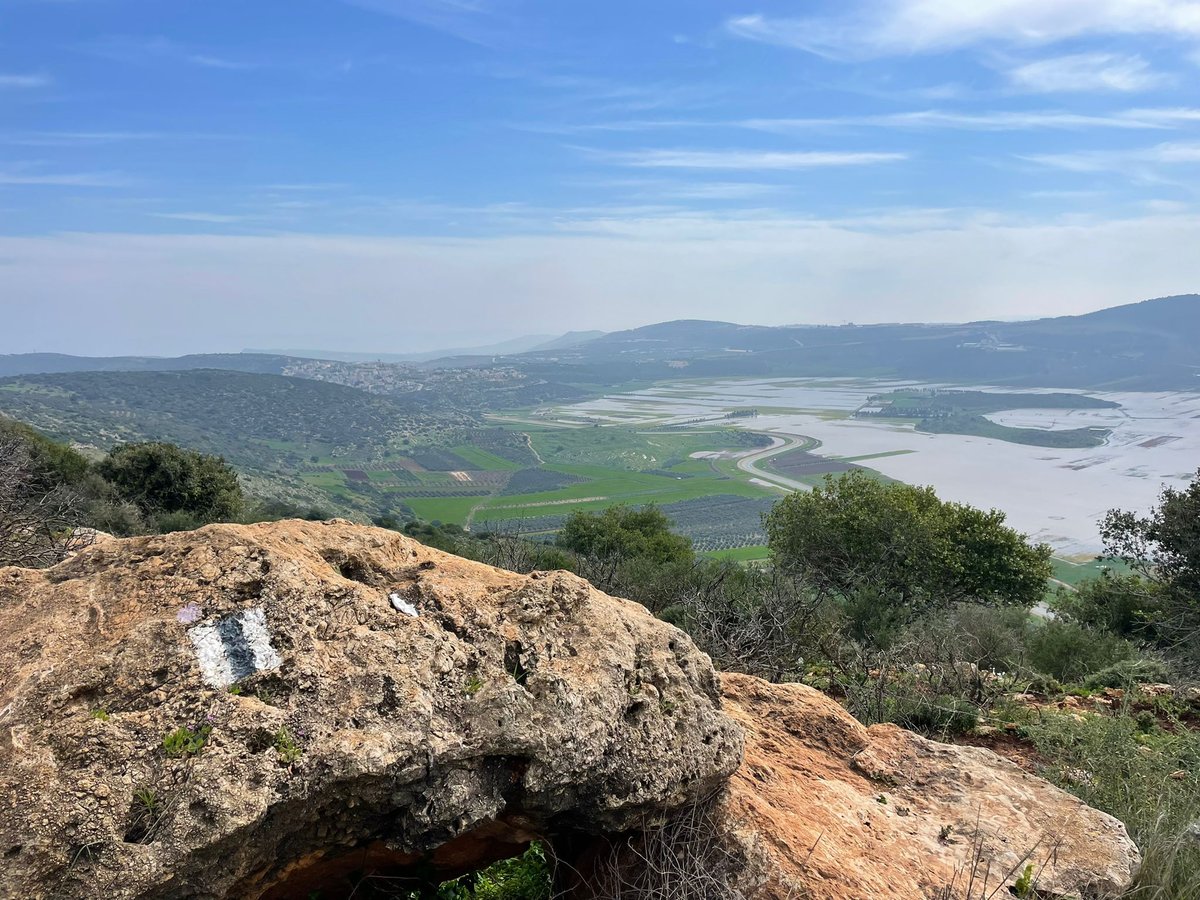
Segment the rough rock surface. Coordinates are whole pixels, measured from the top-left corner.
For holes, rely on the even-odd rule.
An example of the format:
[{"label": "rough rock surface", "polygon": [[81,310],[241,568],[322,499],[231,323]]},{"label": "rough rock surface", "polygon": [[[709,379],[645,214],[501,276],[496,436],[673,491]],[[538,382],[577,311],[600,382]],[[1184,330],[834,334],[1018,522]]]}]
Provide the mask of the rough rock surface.
[{"label": "rough rock surface", "polygon": [[436,881],[516,853],[533,837],[546,838],[568,864],[592,858],[629,830],[717,792],[720,835],[752,900],[935,898],[958,878],[960,898],[976,844],[992,862],[989,891],[1001,871],[1018,875],[1028,850],[1043,889],[1063,895],[1098,894],[1126,883],[1138,858],[1121,825],[987,751],[939,745],[892,727],[863,728],[831,700],[803,686],[776,686],[742,676],[718,677],[687,637],[630,602],[609,598],[568,573],[515,575],[431,550],[391,532],[343,523],[218,526],[161,537],[103,541],[49,571],[0,569],[0,898],[268,898],[347,897],[366,873]]},{"label": "rough rock surface", "polygon": [[635,604],[607,597],[568,573],[516,575],[431,550],[392,532],[336,522],[209,527],[196,532],[100,543],[48,571],[0,569],[0,897],[224,898],[335,896],[365,870],[446,877],[514,853],[536,834],[616,831],[717,788],[739,764],[741,730],[720,711],[718,684],[710,663],[683,634]]},{"label": "rough rock surface", "polygon": [[757,869],[756,900],[810,897],[826,900],[924,900],[928,898],[964,898],[974,869],[973,897],[1011,897],[1007,889],[1032,865],[1039,897],[1109,897],[1129,885],[1140,858],[1123,825],[990,751],[933,742],[891,725],[864,727],[824,694],[802,685],[774,685],[746,676],[722,675],[725,708],[746,730],[745,759],[731,782],[723,813],[728,838]]}]

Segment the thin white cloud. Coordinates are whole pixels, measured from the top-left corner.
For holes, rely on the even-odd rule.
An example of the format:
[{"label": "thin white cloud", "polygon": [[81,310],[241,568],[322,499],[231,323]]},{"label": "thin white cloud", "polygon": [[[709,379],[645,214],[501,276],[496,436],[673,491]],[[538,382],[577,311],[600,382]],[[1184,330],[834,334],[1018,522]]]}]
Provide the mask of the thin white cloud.
[{"label": "thin white cloud", "polygon": [[232,224],[245,221],[247,217],[238,215],[234,215],[199,212],[173,212],[171,213],[152,213],[151,215],[158,218],[209,224]]},{"label": "thin white cloud", "polygon": [[996,111],[972,112],[926,110],[870,116],[850,116],[827,118],[774,119],[769,118],[744,120],[738,124],[750,129],[781,133],[793,133],[822,129],[853,127],[869,127],[919,129],[952,129],[994,131],[1010,131],[1044,129],[1114,128],[1119,129],[1163,129],[1200,121],[1200,109],[1174,107],[1153,109],[1134,109],[1099,115],[1082,114],[1061,110]]},{"label": "thin white cloud", "polygon": [[1024,63],[1011,68],[1006,73],[1011,86],[1020,91],[1039,93],[1101,92],[1140,92],[1164,86],[1173,82],[1173,78],[1167,74],[1154,71],[1142,57],[1135,55],[1119,55],[1104,53],[1081,53]]},{"label": "thin white cloud", "polygon": [[216,134],[180,132],[142,132],[120,131],[92,132],[22,132],[11,134],[0,134],[0,144],[34,147],[56,147],[89,146],[131,142],[223,140],[240,140],[243,136]]},{"label": "thin white cloud", "polygon": [[707,183],[683,184],[662,187],[658,192],[660,196],[684,200],[741,200],[761,197],[775,192],[779,189],[773,185],[747,182],[705,182]]},{"label": "thin white cloud", "polygon": [[489,8],[480,0],[343,0],[349,5],[413,22],[471,43],[491,45],[496,39],[496,23],[488,16]]},{"label": "thin white cloud", "polygon": [[592,152],[597,156],[607,159],[615,164],[638,168],[666,168],[712,170],[775,171],[871,165],[902,161],[908,158],[906,153],[881,152],[775,151],[664,149],[650,149],[630,152]]},{"label": "thin white cloud", "polygon": [[165,60],[212,69],[230,71],[241,71],[259,68],[258,63],[218,56],[189,47],[162,36],[112,36],[86,45],[86,49],[103,58],[126,63],[142,64],[155,60]]},{"label": "thin white cloud", "polygon": [[223,58],[206,54],[188,54],[183,57],[188,62],[203,67],[231,71],[241,71],[256,68],[255,64]]},{"label": "thin white cloud", "polygon": [[1088,35],[1123,35],[1154,34],[1185,38],[1200,37],[1200,5],[1193,0],[883,0],[869,4],[859,0],[847,14],[831,17],[775,18],[757,14],[736,16],[725,22],[728,32],[746,39],[795,48],[838,60],[952,50],[985,42],[1021,45],[1040,45]]},{"label": "thin white cloud", "polygon": [[31,89],[45,87],[50,85],[54,82],[49,76],[42,74],[26,74],[0,73],[0,89]]},{"label": "thin white cloud", "polygon": [[1064,153],[1025,155],[1019,158],[1041,165],[1073,172],[1088,173],[1112,171],[1142,170],[1167,166],[1200,164],[1200,142],[1167,142],[1152,147],[1127,150],[1101,150]]},{"label": "thin white cloud", "polygon": [[128,178],[118,173],[103,172],[63,173],[46,173],[34,171],[0,171],[0,185],[15,186],[48,186],[106,188],[127,187],[134,183]]},{"label": "thin white cloud", "polygon": [[1200,122],[1200,108],[1180,107],[1136,108],[1100,114],[1087,114],[1061,110],[990,110],[971,112],[931,109],[874,115],[852,115],[832,117],[786,118],[758,118],[739,120],[666,119],[636,119],[578,124],[533,124],[513,126],[522,130],[549,134],[624,133],[696,129],[703,130],[734,128],[790,135],[819,131],[831,131],[870,128],[921,130],[1016,131],[1047,129],[1074,130],[1105,128],[1125,130],[1168,130]]}]

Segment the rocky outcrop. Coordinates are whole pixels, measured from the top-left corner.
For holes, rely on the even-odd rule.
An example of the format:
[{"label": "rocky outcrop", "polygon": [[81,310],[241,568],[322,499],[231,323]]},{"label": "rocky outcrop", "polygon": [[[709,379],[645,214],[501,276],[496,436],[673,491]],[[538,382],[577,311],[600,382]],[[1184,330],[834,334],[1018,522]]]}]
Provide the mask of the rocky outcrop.
[{"label": "rocky outcrop", "polygon": [[390,889],[436,882],[517,852],[531,839],[543,839],[576,871],[624,838],[717,795],[711,828],[735,883],[755,898],[940,898],[978,856],[1013,879],[1031,862],[1047,895],[1105,891],[1127,882],[1138,857],[1120,824],[985,751],[939,745],[891,727],[862,728],[831,700],[802,686],[775,686],[741,676],[719,678],[684,633],[564,572],[516,575],[434,551],[391,532],[338,522],[212,527],[163,537],[103,541],[49,571],[0,569],[0,898],[346,898],[368,877],[383,878]]},{"label": "rocky outcrop", "polygon": [[1112,897],[1129,885],[1140,859],[1122,824],[988,750],[936,743],[891,725],[862,726],[826,695],[802,685],[772,685],[747,676],[723,675],[725,709],[746,729],[745,760],[733,779],[721,813],[726,839],[748,860],[757,879],[748,884],[758,900],[816,897],[825,900],[911,900],[1003,897],[1025,875],[1040,897]]},{"label": "rocky outcrop", "polygon": [[737,767],[741,753],[741,730],[719,710],[718,684],[709,662],[682,633],[629,602],[606,597],[569,573],[516,575],[442,554],[391,532],[339,523],[218,526],[168,536],[105,542],[48,571],[0,569],[0,897],[60,897],[169,898],[336,897],[365,872],[440,879],[513,854],[534,836],[616,832],[713,790]]}]

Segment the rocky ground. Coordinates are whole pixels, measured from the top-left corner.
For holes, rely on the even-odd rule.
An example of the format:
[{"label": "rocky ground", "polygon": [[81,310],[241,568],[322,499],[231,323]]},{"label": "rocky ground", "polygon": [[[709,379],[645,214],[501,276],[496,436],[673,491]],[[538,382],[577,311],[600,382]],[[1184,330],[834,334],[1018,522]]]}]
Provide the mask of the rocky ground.
[{"label": "rocky ground", "polygon": [[194,532],[99,543],[50,571],[0,569],[0,898],[231,898],[348,896],[364,871],[417,883],[460,874],[542,839],[568,868],[580,869],[600,846],[690,814],[698,801],[715,797],[706,826],[730,865],[728,884],[751,897],[937,898],[985,866],[991,889],[1035,875],[1041,896],[1104,895],[1127,885],[1139,858],[1122,825],[985,749],[939,745],[890,726],[862,727],[819,691],[717,674],[682,632],[564,572],[519,576],[437,552],[392,532],[335,522],[210,527]]}]

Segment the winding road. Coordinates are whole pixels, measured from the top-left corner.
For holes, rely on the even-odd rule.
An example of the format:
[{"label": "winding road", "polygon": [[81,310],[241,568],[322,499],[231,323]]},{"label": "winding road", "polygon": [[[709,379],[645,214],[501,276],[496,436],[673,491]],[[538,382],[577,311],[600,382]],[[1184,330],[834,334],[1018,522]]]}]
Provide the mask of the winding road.
[{"label": "winding road", "polygon": [[813,449],[820,444],[808,437],[768,435],[773,441],[772,446],[748,454],[738,459],[736,464],[738,469],[743,472],[779,487],[794,490],[808,491],[812,489],[810,485],[757,467],[757,463],[796,449]]}]

